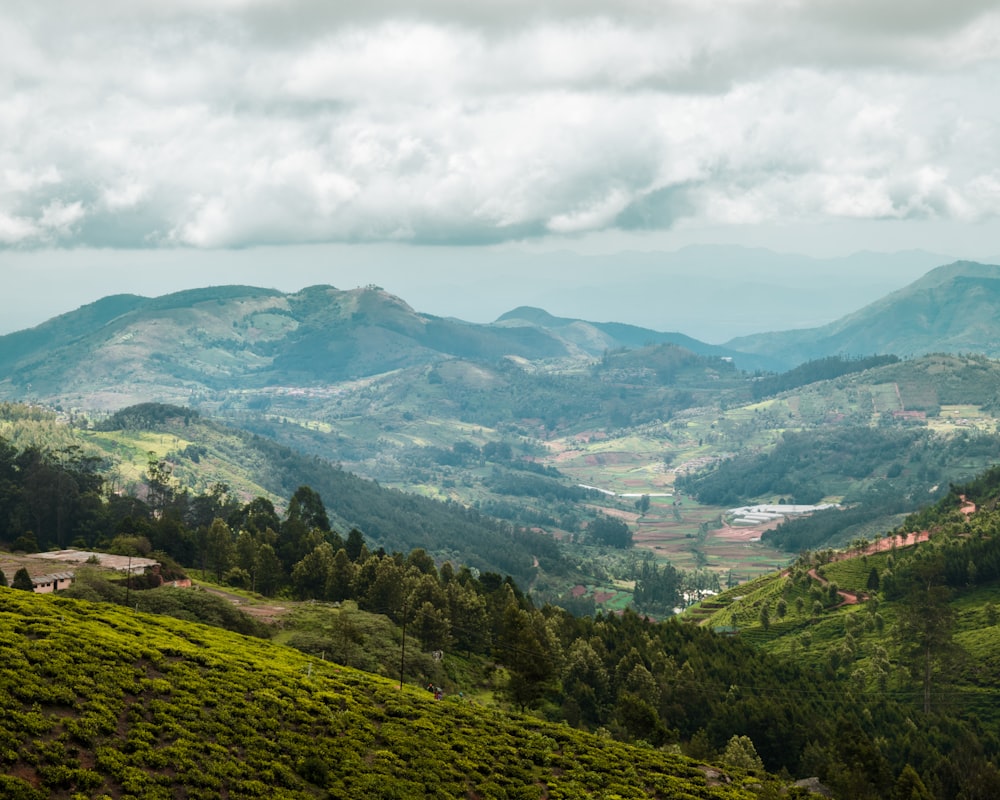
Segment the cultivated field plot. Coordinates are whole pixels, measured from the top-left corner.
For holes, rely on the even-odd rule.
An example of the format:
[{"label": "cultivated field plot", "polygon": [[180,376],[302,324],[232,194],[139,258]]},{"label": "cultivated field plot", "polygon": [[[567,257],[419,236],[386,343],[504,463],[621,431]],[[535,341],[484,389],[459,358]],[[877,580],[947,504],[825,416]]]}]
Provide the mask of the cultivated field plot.
[{"label": "cultivated field plot", "polygon": [[760,527],[751,528],[717,527],[723,509],[711,506],[702,506],[687,497],[677,499],[677,506],[671,498],[657,498],[652,501],[649,512],[639,521],[633,539],[635,547],[651,550],[658,560],[667,560],[677,568],[688,570],[707,568],[728,577],[731,569],[733,579],[743,580],[784,568],[790,560],[790,555],[757,542],[764,528]]},{"label": "cultivated field plot", "polygon": [[621,612],[631,605],[633,598],[633,591],[622,586],[595,585],[591,584],[585,585],[581,584],[574,587],[570,593],[574,598],[591,598],[602,611]]},{"label": "cultivated field plot", "polygon": [[621,450],[591,451],[565,451],[557,457],[545,460],[577,483],[597,487],[618,494],[652,494],[672,491],[673,476],[664,466],[661,447],[658,453]]},{"label": "cultivated field plot", "polygon": [[998,422],[991,414],[982,410],[980,406],[974,405],[942,405],[939,414],[935,417],[928,419],[928,426],[933,430],[940,432],[950,432],[958,430],[962,430],[994,433],[998,428]]},{"label": "cultivated field plot", "polygon": [[904,410],[898,386],[894,383],[892,384],[880,384],[871,386],[871,392],[873,404],[873,412],[877,414]]}]

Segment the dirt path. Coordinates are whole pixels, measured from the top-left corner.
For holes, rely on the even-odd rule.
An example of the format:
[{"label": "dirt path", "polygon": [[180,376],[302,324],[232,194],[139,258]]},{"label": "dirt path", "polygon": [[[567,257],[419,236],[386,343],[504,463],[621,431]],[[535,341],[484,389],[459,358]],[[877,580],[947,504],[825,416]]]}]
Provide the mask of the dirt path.
[{"label": "dirt path", "polygon": [[[837,594],[841,597],[841,601],[836,607],[858,604],[860,598],[855,594],[846,592],[838,589]],[[824,586],[828,586],[830,582],[819,574],[815,568],[809,570],[808,574],[815,580]]]},{"label": "dirt path", "polygon": [[289,611],[289,607],[270,604],[254,603],[239,595],[214,587],[198,586],[205,591],[226,600],[234,605],[238,606],[243,612],[266,623],[274,623]]}]

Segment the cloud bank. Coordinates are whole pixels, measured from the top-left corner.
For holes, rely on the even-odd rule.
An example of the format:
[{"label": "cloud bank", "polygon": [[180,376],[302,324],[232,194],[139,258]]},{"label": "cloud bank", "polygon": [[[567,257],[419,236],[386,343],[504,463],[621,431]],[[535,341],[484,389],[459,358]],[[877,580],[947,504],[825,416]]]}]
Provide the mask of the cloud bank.
[{"label": "cloud bank", "polygon": [[43,0],[0,9],[0,247],[224,247],[325,242],[487,243],[608,231],[663,230],[685,225],[724,226],[865,219],[985,221],[1000,217],[1000,111],[994,98],[1000,59],[1000,14],[994,2],[898,0],[599,2],[595,0],[407,3],[375,0],[362,5],[304,0],[170,0],[148,3]]}]

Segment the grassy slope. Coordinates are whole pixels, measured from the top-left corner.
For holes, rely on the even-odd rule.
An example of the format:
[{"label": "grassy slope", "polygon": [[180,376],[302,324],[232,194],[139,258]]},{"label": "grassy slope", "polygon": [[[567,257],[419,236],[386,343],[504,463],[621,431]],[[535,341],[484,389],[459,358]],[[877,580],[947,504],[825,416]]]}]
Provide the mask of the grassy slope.
[{"label": "grassy slope", "polygon": [[317,660],[280,646],[173,619],[129,612],[119,608],[0,589],[0,793],[9,798],[338,797],[590,797],[750,798],[755,795],[734,785],[710,787],[693,761],[647,748],[631,747],[569,729],[449,699],[434,701],[428,693]]}]

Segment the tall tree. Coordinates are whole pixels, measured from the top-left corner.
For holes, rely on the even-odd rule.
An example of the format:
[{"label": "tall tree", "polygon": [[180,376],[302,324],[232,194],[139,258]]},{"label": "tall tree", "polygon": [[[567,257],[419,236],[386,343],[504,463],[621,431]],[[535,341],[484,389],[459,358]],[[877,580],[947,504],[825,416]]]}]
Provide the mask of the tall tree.
[{"label": "tall tree", "polygon": [[292,496],[289,502],[287,514],[288,519],[300,519],[307,528],[317,528],[325,532],[329,532],[331,528],[327,512],[320,495],[309,486],[300,486]]},{"label": "tall tree", "polygon": [[327,593],[328,599],[335,601],[341,601],[351,598],[353,589],[356,567],[350,560],[344,548],[340,548],[336,551],[331,575],[328,580]]},{"label": "tall tree", "polygon": [[258,564],[256,580],[257,591],[266,596],[273,596],[286,579],[280,561],[271,543],[265,541],[259,544],[256,555]]},{"label": "tall tree", "polygon": [[944,557],[938,553],[929,556],[914,558],[903,574],[904,592],[896,634],[903,650],[909,656],[912,675],[921,682],[923,690],[923,709],[926,714],[931,710],[932,685],[936,668],[941,670],[955,657],[957,649],[953,641],[955,614],[949,605],[950,591],[944,583]]},{"label": "tall tree", "polygon": [[519,607],[516,602],[509,602],[504,612],[502,630],[497,642],[498,659],[508,668],[508,680],[505,690],[508,699],[523,710],[537,705],[552,687],[557,676],[554,660],[542,615],[536,611],[528,611]]},{"label": "tall tree", "polygon": [[345,549],[350,560],[356,563],[360,560],[364,560],[362,557],[365,546],[364,538],[361,532],[354,527],[349,533],[345,545]]},{"label": "tall tree", "polygon": [[233,536],[230,529],[222,519],[215,519],[208,530],[205,542],[205,553],[209,567],[215,575],[217,581],[221,583],[223,575],[233,562],[235,551]]}]

